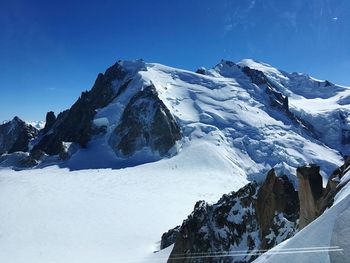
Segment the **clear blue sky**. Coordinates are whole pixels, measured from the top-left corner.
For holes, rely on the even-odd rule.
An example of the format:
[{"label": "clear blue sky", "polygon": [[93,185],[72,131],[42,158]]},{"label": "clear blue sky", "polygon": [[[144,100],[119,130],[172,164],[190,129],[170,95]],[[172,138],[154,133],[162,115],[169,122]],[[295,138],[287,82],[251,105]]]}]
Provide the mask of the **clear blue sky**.
[{"label": "clear blue sky", "polygon": [[209,0],[192,0],[86,1],[56,1],[0,0],[0,121],[17,115],[26,120],[43,120],[47,110],[58,112],[69,107],[77,98],[83,90],[90,89],[98,73],[103,71],[119,59],[133,59],[142,58],[149,62],[156,62],[182,68],[193,70],[201,66],[212,67],[223,58],[238,61],[244,58],[252,58],[266,62],[284,70],[305,72],[322,79],[328,79],[339,84],[350,85],[350,1],[346,0]]}]

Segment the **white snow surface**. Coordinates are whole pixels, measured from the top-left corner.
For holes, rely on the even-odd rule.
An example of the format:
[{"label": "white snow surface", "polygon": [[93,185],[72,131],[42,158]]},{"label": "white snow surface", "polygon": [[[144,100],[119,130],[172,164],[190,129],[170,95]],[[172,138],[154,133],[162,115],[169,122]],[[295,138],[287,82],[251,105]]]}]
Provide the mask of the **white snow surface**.
[{"label": "white snow surface", "polygon": [[26,123],[34,127],[39,130],[44,128],[45,126],[45,121],[26,121]]},{"label": "white snow surface", "polygon": [[204,199],[210,202],[216,201],[225,193],[236,190],[248,182],[244,177],[234,176],[234,170],[223,161],[221,155],[205,143],[196,145],[189,149],[185,149],[177,156],[157,162],[124,169],[97,169],[72,171],[54,166],[17,172],[7,169],[0,170],[0,262],[22,263],[79,262],[165,262],[170,250],[154,254],[159,248],[161,234],[181,223],[191,212],[196,201]]}]

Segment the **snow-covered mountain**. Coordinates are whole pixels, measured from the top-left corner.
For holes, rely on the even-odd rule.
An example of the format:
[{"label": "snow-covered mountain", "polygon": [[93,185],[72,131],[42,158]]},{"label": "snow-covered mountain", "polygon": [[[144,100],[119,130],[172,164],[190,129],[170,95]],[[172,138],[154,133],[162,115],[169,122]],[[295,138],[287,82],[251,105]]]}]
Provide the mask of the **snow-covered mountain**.
[{"label": "snow-covered mountain", "polygon": [[[216,202],[222,194],[235,191],[253,181],[260,185],[264,182],[267,173],[273,168],[278,175],[286,175],[285,179],[297,187],[296,168],[312,163],[319,164],[324,186],[332,172],[343,163],[343,156],[349,154],[350,134],[350,88],[315,79],[305,74],[287,73],[264,63],[248,60],[237,63],[223,60],[210,70],[202,68],[195,72],[169,67],[164,65],[137,60],[133,61],[119,61],[98,76],[91,90],[84,92],[71,108],[56,115],[52,112],[47,113],[44,127],[26,142],[27,147],[17,152],[5,149],[0,159],[0,176],[3,188],[0,201],[0,229],[7,229],[15,234],[6,233],[0,241],[0,258],[8,258],[14,250],[13,244],[22,242],[23,256],[19,253],[13,262],[20,262],[29,256],[40,258],[38,262],[46,262],[55,257],[57,251],[69,253],[66,259],[59,262],[70,262],[80,258],[87,246],[95,248],[97,252],[84,255],[84,262],[88,262],[103,254],[106,262],[124,261],[131,255],[128,251],[133,250],[141,263],[154,260],[166,261],[171,247],[153,255],[153,251],[160,249],[156,243],[164,232],[179,224],[190,213],[195,202],[204,199],[209,202]],[[39,238],[47,236],[53,243],[53,247],[47,247]],[[8,123],[0,126],[0,139],[6,136]],[[9,200],[8,193],[16,192],[16,199]],[[35,210],[36,216],[29,216],[31,208]],[[28,246],[36,232],[33,247]],[[90,200],[91,207],[87,207],[83,200]],[[97,223],[103,217],[104,227]],[[7,168],[24,171],[14,173]],[[27,207],[20,206],[25,198]],[[33,176],[24,178],[25,173]],[[85,243],[79,246],[81,238]],[[16,205],[22,208],[13,210]]]},{"label": "snow-covered mountain", "polygon": [[50,127],[47,126],[33,145],[32,155],[37,162],[45,166],[43,155],[60,155],[62,159],[71,158],[60,165],[73,169],[88,168],[126,167],[153,161],[192,149],[197,145],[205,145],[209,152],[218,152],[237,175],[250,180],[258,179],[274,166],[277,170],[290,175],[295,174],[295,167],[309,163],[320,163],[324,174],[328,174],[337,166],[341,164],[341,154],[348,154],[349,108],[346,97],[350,88],[334,85],[327,81],[319,81],[305,75],[280,71],[266,64],[248,60],[244,60],[237,64],[224,60],[212,69],[196,73],[138,60],[139,61],[119,61],[104,73],[99,75],[91,91],[85,92],[70,109],[52,117]]}]

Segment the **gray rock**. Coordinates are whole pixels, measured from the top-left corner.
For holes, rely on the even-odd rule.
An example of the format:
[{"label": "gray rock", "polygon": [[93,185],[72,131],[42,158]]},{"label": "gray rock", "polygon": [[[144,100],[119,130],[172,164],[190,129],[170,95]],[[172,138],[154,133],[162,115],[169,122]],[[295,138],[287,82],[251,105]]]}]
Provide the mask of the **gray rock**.
[{"label": "gray rock", "polygon": [[115,129],[109,141],[109,143],[118,155],[129,156],[142,149],[148,147],[154,152],[158,153],[161,156],[166,155],[170,149],[174,146],[176,141],[182,138],[180,128],[175,119],[165,105],[159,98],[155,88],[152,84],[139,92],[130,100],[123,113],[120,124]]},{"label": "gray rock", "polygon": [[[282,177],[277,177],[272,169],[267,177],[266,182],[261,186],[255,183],[250,183],[239,190],[223,196],[216,204],[210,205],[203,201],[197,202],[193,211],[183,223],[178,234],[172,251],[167,263],[216,263],[251,262],[260,255],[256,250],[263,249],[269,249],[278,243],[292,236],[296,229],[299,209],[298,204],[298,196],[293,187],[286,176]],[[233,253],[239,250],[241,255],[230,256],[226,253]],[[287,207],[293,203],[294,208],[290,209]]]},{"label": "gray rock", "polygon": [[29,151],[28,145],[31,139],[35,138],[38,134],[38,130],[34,127],[26,123],[16,116],[10,121],[1,125],[0,126],[0,155],[4,153],[11,153],[20,151],[25,152]]},{"label": "gray rock", "polygon": [[299,185],[298,192],[300,203],[300,215],[299,228],[302,229],[320,215],[321,208],[322,202],[323,191],[322,182],[322,177],[320,174],[320,167],[315,165],[309,165],[307,166],[300,167],[297,169],[298,185]]},{"label": "gray rock", "polygon": [[290,120],[302,128],[306,130],[311,133],[315,137],[316,137],[314,129],[312,125],[305,120],[298,117],[290,111],[288,97],[283,95],[278,89],[275,84],[268,79],[263,72],[258,70],[250,68],[246,66],[241,68],[242,72],[251,79],[252,83],[256,85],[260,86],[264,88],[268,98],[269,106],[284,113]]},{"label": "gray rock", "polygon": [[176,226],[175,228],[171,229],[167,232],[163,234],[161,238],[161,242],[160,249],[163,249],[175,243],[177,237],[180,231],[180,226]]},{"label": "gray rock", "polygon": [[49,111],[51,112],[47,112],[46,117],[45,125],[42,131],[43,134],[47,133],[53,126],[55,124],[56,118],[56,117],[53,111]]},{"label": "gray rock", "polygon": [[39,150],[51,155],[59,155],[66,159],[67,155],[64,152],[63,142],[74,142],[79,144],[83,147],[86,147],[92,135],[96,134],[97,130],[93,127],[92,122],[98,108],[102,108],[106,106],[122,92],[120,90],[116,91],[113,83],[116,81],[125,82],[120,88],[125,90],[130,80],[124,80],[128,73],[119,63],[117,63],[105,71],[105,74],[100,73],[97,78],[91,90],[83,92],[78,100],[73,105],[70,109],[60,113],[55,121],[52,113],[48,113],[47,118],[49,121],[45,127],[43,135],[38,143],[34,146],[33,151]]}]

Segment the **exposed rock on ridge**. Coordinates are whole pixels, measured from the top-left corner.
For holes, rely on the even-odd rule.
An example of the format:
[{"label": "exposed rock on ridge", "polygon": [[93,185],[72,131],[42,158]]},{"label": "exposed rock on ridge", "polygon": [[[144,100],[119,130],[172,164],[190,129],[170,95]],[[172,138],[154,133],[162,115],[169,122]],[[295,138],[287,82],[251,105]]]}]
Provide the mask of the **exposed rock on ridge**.
[{"label": "exposed rock on ridge", "polygon": [[[257,217],[259,224],[260,228],[259,235],[261,241],[262,241],[260,249],[268,249],[273,247],[270,241],[270,238],[266,238],[268,235],[271,229],[275,228],[273,218],[275,217],[275,213],[282,213],[285,218],[292,222],[296,222],[298,218],[299,214],[299,206],[298,195],[293,186],[286,176],[278,177],[273,169],[268,172],[268,173],[264,183],[261,187],[258,192],[257,205]],[[277,231],[279,229],[274,229]]]},{"label": "exposed rock on ridge", "polygon": [[[272,247],[293,235],[296,228],[296,221],[298,217],[299,210],[297,194],[291,184],[286,177],[277,177],[274,171],[271,169],[264,184],[260,186],[255,183],[251,183],[242,188],[238,191],[224,196],[214,205],[209,205],[203,201],[197,202],[193,212],[182,224],[173,249],[168,261],[169,263],[176,262],[194,262],[198,263],[205,262],[250,262],[256,258],[259,254],[255,250],[264,249],[268,249]],[[241,254],[233,256],[228,256],[227,253],[233,253],[240,250]],[[205,255],[210,257],[201,257],[195,255]],[[246,254],[241,250],[246,250]]]},{"label": "exposed rock on ridge", "polygon": [[303,128],[307,130],[312,133],[314,133],[314,128],[308,123],[304,120],[296,116],[290,111],[289,106],[288,97],[283,95],[275,86],[264,74],[264,73],[258,70],[250,68],[246,66],[241,68],[242,72],[250,78],[253,83],[259,86],[263,86],[267,95],[269,100],[270,106],[283,112],[294,122]]},{"label": "exposed rock on ridge", "polygon": [[155,88],[153,85],[146,87],[132,98],[126,107],[121,118],[121,122],[116,128],[109,141],[112,148],[119,154],[126,156],[128,156],[145,147],[149,147],[152,151],[157,152],[161,156],[165,155],[175,144],[175,142],[181,138],[181,131],[176,121],[168,109],[159,98]]},{"label": "exposed rock on ridge", "polygon": [[299,185],[298,193],[300,202],[300,218],[299,227],[300,229],[304,227],[311,222],[320,215],[321,206],[322,202],[323,189],[322,184],[322,177],[319,172],[320,172],[320,167],[315,165],[309,166],[304,166],[297,169],[297,173]]},{"label": "exposed rock on ridge", "polygon": [[[106,106],[116,97],[122,93],[130,82],[130,79],[127,79],[128,73],[119,61],[118,63],[107,69],[104,74],[100,73],[97,78],[91,90],[83,92],[80,97],[69,110],[60,113],[56,120],[52,124],[53,117],[51,113],[47,114],[50,119],[49,126],[45,127],[46,134],[44,134],[39,143],[34,147],[33,151],[42,151],[50,155],[54,155],[62,153],[63,149],[63,142],[75,142],[86,148],[91,136],[99,132],[93,129],[92,121],[98,108],[102,108]],[[52,131],[49,133],[49,127]]]},{"label": "exposed rock on ridge", "polygon": [[1,125],[0,126],[0,155],[4,153],[11,153],[19,151],[25,152],[29,150],[29,142],[38,135],[38,130],[32,126],[26,123],[16,116],[10,121]]},{"label": "exposed rock on ridge", "polygon": [[301,229],[310,223],[319,216],[329,207],[333,204],[335,196],[338,192],[345,184],[339,184],[340,180],[345,173],[350,169],[350,158],[347,158],[344,164],[333,172],[331,176],[329,177],[326,188],[323,188],[322,183],[322,177],[320,174],[320,167],[315,165],[304,166],[297,169],[297,173],[299,184],[299,188],[298,192],[300,203],[300,217],[299,228]]}]

